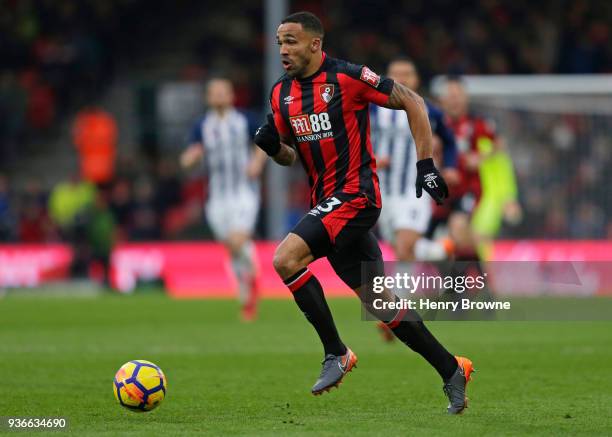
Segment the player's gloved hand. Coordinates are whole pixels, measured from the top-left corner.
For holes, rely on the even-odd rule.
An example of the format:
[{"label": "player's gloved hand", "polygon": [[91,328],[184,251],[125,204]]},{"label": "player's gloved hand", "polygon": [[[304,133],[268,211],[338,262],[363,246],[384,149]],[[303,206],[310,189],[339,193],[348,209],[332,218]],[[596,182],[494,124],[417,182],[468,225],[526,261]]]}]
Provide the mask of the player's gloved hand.
[{"label": "player's gloved hand", "polygon": [[439,205],[443,204],[444,199],[448,197],[449,193],[447,185],[440,173],[435,166],[432,157],[417,161],[416,195],[419,199],[422,195],[423,188],[436,202]]},{"label": "player's gloved hand", "polygon": [[265,123],[258,128],[255,134],[254,139],[255,144],[267,153],[271,157],[277,155],[281,148],[279,135],[274,123],[274,119],[272,114],[267,114]]}]

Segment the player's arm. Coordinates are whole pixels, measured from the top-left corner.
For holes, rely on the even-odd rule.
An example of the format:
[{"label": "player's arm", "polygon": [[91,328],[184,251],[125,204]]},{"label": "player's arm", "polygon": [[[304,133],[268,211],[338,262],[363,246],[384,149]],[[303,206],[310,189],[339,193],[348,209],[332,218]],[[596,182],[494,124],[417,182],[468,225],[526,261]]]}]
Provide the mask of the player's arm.
[{"label": "player's arm", "polygon": [[180,154],[179,160],[180,164],[183,169],[190,169],[201,162],[204,156],[203,138],[201,124],[202,126],[203,119],[196,121],[190,131],[188,137],[188,142],[189,146]]},{"label": "player's arm", "polygon": [[426,102],[428,109],[430,120],[434,121],[435,128],[433,133],[439,137],[443,147],[443,159],[444,167],[449,168],[449,167],[456,168],[457,166],[458,154],[456,140],[453,132],[451,128],[447,123],[441,110],[434,106]]},{"label": "player's arm", "polygon": [[181,167],[185,169],[189,169],[193,167],[197,164],[201,162],[204,156],[204,149],[201,143],[191,143],[181,154],[179,159]]},{"label": "player's arm", "polygon": [[284,135],[280,135],[275,125],[273,114],[268,114],[266,117],[266,122],[257,129],[254,140],[255,144],[261,149],[277,163],[284,166],[292,166],[296,159],[296,151],[289,145],[290,139]]},{"label": "player's arm", "polygon": [[391,109],[403,110],[406,112],[417,150],[417,169],[416,192],[417,198],[421,197],[423,189],[428,192],[433,199],[439,204],[442,204],[444,199],[448,197],[448,188],[446,183],[434,164],[432,156],[432,133],[426,106],[423,98],[408,88],[396,82],[395,82],[388,100],[382,105]]},{"label": "player's arm", "polygon": [[430,123],[433,129],[434,138],[440,142],[442,156],[441,167],[442,165],[441,173],[449,186],[458,185],[461,179],[461,176],[457,168],[458,164],[458,151],[455,136],[451,128],[448,124],[441,110],[432,104],[426,101]]},{"label": "player's arm", "polygon": [[432,132],[425,103],[422,97],[405,86],[395,82],[388,100],[383,106],[391,109],[402,110],[406,112],[417,150],[417,160],[432,158]]},{"label": "player's arm", "polygon": [[280,152],[273,156],[273,160],[280,165],[289,166],[293,165],[297,157],[294,149],[286,144],[281,142],[281,147]]},{"label": "player's arm", "polygon": [[250,179],[254,179],[258,178],[261,174],[265,165],[267,159],[267,155],[260,147],[255,147],[253,155],[250,160],[247,169],[247,175]]}]

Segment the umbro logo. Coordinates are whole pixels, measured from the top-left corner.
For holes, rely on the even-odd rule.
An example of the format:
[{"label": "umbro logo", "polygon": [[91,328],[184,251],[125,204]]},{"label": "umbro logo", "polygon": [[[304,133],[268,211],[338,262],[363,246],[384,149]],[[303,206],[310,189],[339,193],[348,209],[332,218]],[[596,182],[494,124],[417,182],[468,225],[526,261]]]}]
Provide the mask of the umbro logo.
[{"label": "umbro logo", "polygon": [[288,96],[283,99],[286,105],[287,103],[287,105],[293,102],[295,98],[292,96],[290,95]]}]

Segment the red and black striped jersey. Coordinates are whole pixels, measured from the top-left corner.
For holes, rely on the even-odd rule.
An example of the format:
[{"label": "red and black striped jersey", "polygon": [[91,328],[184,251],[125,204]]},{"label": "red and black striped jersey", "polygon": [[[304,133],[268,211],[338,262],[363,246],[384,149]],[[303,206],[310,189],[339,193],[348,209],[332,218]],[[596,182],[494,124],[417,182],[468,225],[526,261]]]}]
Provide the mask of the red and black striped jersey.
[{"label": "red and black striped jersey", "polygon": [[360,66],[323,55],[323,62],[315,74],[305,78],[293,78],[285,75],[273,86],[270,101],[276,127],[280,134],[291,139],[308,176],[311,189],[311,202],[312,206],[330,195],[340,192],[352,194],[362,193],[377,207],[382,206],[375,160],[370,139],[369,103],[382,105],[387,102],[393,87],[393,80],[378,75],[365,66]]}]

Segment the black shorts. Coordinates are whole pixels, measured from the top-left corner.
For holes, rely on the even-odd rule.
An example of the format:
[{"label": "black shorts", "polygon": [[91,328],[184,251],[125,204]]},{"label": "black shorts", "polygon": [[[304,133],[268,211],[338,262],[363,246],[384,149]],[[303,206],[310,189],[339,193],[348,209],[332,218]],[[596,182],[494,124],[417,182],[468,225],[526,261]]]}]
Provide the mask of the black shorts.
[{"label": "black shorts", "polygon": [[350,288],[354,289],[362,285],[361,263],[368,262],[371,266],[372,262],[379,263],[382,269],[382,254],[377,240],[371,230],[380,215],[380,209],[373,205],[364,195],[356,194],[337,193],[323,200],[306,214],[294,228],[291,232],[300,236],[308,245],[315,259],[326,257],[336,273]]}]

